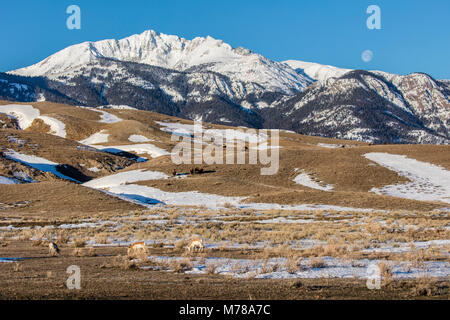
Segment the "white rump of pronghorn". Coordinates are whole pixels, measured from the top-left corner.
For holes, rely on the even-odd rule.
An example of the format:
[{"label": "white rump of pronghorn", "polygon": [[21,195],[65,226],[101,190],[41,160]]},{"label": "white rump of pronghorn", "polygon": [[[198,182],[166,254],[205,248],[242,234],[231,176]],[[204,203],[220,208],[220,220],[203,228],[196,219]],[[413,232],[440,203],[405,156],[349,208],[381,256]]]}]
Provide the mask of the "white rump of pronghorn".
[{"label": "white rump of pronghorn", "polygon": [[194,251],[198,251],[196,250],[203,251],[204,247],[202,239],[196,238],[198,239],[195,239],[191,240],[187,247],[187,249],[189,252]]},{"label": "white rump of pronghorn", "polygon": [[49,254],[53,256],[57,256],[58,255],[60,251],[58,247],[55,243],[51,242],[50,242],[48,246],[49,248]]},{"label": "white rump of pronghorn", "polygon": [[130,246],[127,251],[128,256],[132,257],[136,257],[149,254],[148,253],[148,250],[144,242],[137,242]]}]

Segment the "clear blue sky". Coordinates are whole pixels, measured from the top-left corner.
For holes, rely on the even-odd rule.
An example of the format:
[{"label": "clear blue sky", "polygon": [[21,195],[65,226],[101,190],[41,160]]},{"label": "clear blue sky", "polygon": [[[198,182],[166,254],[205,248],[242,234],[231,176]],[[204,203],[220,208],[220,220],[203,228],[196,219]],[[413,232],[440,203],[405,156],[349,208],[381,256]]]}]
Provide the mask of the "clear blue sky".
[{"label": "clear blue sky", "polygon": [[[175,34],[188,39],[208,35],[225,41],[234,47],[243,46],[274,60],[295,59],[333,65],[346,68],[375,69],[402,74],[420,71],[428,73],[436,78],[450,79],[450,0],[279,0],[275,1],[257,0],[174,0],[170,1],[156,0],[71,0],[33,0],[5,1],[1,0],[0,38],[2,43],[0,51],[0,71],[7,71],[35,63],[70,45],[86,41],[94,41],[109,38],[122,38],[149,29],[168,34]],[[80,6],[82,13],[82,30],[71,30],[66,29],[66,7],[72,4]],[[368,30],[366,26],[366,8],[372,4],[378,5],[382,12],[382,30]],[[374,52],[374,59],[368,63],[362,62],[361,53],[366,49]]]}]

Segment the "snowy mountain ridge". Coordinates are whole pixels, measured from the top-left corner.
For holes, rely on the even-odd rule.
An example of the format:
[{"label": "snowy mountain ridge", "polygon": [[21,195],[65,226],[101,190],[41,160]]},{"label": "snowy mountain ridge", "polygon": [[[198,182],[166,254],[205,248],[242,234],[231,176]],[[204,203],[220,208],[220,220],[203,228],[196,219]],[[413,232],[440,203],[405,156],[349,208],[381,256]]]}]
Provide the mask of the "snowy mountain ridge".
[{"label": "snowy mountain ridge", "polygon": [[296,71],[301,74],[305,74],[306,75],[313,80],[324,81],[330,78],[338,78],[342,76],[346,73],[353,70],[349,69],[337,68],[337,67],[310,62],[307,62],[295,60],[289,60],[282,62],[289,66]]},{"label": "snowy mountain ridge", "polygon": [[271,91],[281,91],[285,93],[292,93],[300,90],[311,83],[308,78],[299,74],[283,63],[275,62],[244,48],[237,48],[233,49],[230,45],[209,36],[205,38],[198,37],[192,40],[188,40],[172,35],[166,35],[150,30],[119,40],[104,40],[96,42],[86,42],[68,47],[34,65],[10,72],[14,74],[24,76],[45,76],[53,79],[60,75],[69,73],[78,67],[94,62],[100,58],[108,58],[121,61],[134,62],[181,71],[185,71],[191,68],[202,66],[209,71],[220,73],[238,81],[255,83]]},{"label": "snowy mountain ridge", "polygon": [[37,64],[0,75],[0,99],[15,101],[51,101],[74,105],[87,105],[94,107],[105,105],[125,105],[193,120],[201,120],[212,123],[261,128],[275,128],[334,138],[340,138],[381,143],[415,143],[448,144],[450,140],[450,80],[436,80],[424,73],[415,73],[404,76],[380,71],[351,70],[309,62],[290,60],[282,62],[273,61],[244,48],[234,48],[220,40],[210,37],[187,40],[177,36],[161,34],[151,30],[119,40],[104,40],[96,42],[86,42],[63,49]]}]

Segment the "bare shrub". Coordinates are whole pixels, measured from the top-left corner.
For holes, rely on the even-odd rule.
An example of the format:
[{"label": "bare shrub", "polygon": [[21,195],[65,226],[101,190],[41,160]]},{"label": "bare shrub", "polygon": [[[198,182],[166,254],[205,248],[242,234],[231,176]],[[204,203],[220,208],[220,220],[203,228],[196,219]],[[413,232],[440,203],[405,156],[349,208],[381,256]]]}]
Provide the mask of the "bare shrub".
[{"label": "bare shrub", "polygon": [[70,238],[70,234],[65,230],[60,230],[57,235],[57,242],[60,244],[67,244],[69,242]]},{"label": "bare shrub", "polygon": [[300,257],[296,257],[292,256],[288,258],[287,259],[284,264],[284,268],[290,273],[293,274],[297,272],[302,270],[300,263],[301,263],[301,259]]},{"label": "bare shrub", "polygon": [[423,276],[417,280],[415,287],[413,287],[412,291],[413,295],[418,296],[427,296],[429,297],[433,295],[434,291],[436,291],[436,284],[431,278],[427,276]]},{"label": "bare shrub", "polygon": [[309,262],[310,267],[313,268],[324,268],[326,265],[324,260],[323,259],[323,258],[318,257],[316,258],[312,258]]},{"label": "bare shrub", "polygon": [[95,242],[98,244],[108,244],[109,242],[107,236],[102,234],[99,234],[95,236]]},{"label": "bare shrub", "polygon": [[112,266],[115,267],[125,270],[135,270],[139,268],[136,262],[133,260],[128,259],[128,257],[124,256],[117,256],[113,258]]},{"label": "bare shrub", "polygon": [[86,256],[84,254],[84,250],[81,249],[83,248],[74,248],[71,254],[72,256],[77,257],[82,257]]},{"label": "bare shrub", "polygon": [[193,266],[192,262],[188,259],[185,259],[181,260],[172,260],[169,264],[169,268],[175,272],[178,273],[182,273],[187,271],[192,270]]},{"label": "bare shrub", "polygon": [[392,267],[388,262],[384,261],[380,261],[378,264],[378,268],[380,269],[381,276],[386,277],[391,277],[392,275]]},{"label": "bare shrub", "polygon": [[19,263],[15,262],[17,263],[14,263],[13,270],[15,272],[19,272],[23,271],[23,264]]},{"label": "bare shrub", "polygon": [[209,262],[211,263],[206,264],[206,270],[207,274],[214,275],[212,274],[217,274],[217,268],[219,267],[218,263],[214,262]]},{"label": "bare shrub", "polygon": [[83,239],[75,239],[73,242],[73,246],[76,248],[84,248],[86,245],[86,241]]},{"label": "bare shrub", "polygon": [[39,240],[33,240],[32,245],[32,246],[37,247],[42,246],[46,246],[46,242],[42,240],[38,239]]}]

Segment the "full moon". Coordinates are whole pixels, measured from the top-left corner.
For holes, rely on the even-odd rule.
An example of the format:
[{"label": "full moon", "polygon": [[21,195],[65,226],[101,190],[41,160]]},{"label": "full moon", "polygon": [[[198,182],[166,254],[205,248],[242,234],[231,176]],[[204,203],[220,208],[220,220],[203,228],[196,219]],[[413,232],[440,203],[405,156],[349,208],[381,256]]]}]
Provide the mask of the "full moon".
[{"label": "full moon", "polygon": [[367,63],[371,61],[372,60],[374,55],[372,51],[370,50],[366,50],[361,54],[363,55],[361,57],[363,61]]}]

